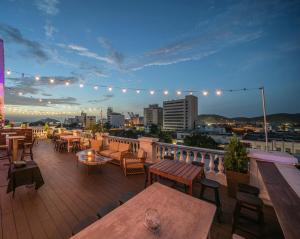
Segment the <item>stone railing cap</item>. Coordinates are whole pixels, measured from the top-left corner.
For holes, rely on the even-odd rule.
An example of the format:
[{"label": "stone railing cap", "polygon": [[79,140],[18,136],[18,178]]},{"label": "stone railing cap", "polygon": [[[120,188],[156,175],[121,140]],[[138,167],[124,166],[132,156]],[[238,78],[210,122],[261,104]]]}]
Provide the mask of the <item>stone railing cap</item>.
[{"label": "stone railing cap", "polygon": [[268,152],[267,152],[260,150],[253,150],[253,149],[249,151],[248,155],[251,159],[252,158],[262,161],[270,162],[274,162],[286,164],[295,164],[299,161],[295,157],[287,153],[274,151]]},{"label": "stone railing cap", "polygon": [[157,142],[160,140],[158,138],[146,137],[142,137],[138,139],[139,141],[150,142]]}]

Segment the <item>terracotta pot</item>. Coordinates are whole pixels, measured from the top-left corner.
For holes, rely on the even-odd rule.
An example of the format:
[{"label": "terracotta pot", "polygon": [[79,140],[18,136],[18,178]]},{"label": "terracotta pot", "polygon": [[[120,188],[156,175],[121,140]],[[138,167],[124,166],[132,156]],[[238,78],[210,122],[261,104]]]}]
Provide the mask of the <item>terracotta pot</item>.
[{"label": "terracotta pot", "polygon": [[228,195],[235,198],[236,197],[237,189],[239,183],[249,184],[250,176],[249,177],[249,172],[247,173],[242,173],[228,170],[226,171],[227,185]]}]

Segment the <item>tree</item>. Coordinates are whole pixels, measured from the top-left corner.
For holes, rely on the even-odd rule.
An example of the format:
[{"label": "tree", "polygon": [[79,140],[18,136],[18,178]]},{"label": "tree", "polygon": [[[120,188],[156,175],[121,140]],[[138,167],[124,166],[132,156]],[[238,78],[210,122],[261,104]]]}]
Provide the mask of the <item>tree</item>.
[{"label": "tree", "polygon": [[172,143],[172,139],[173,140],[171,132],[160,131],[159,135],[158,135],[160,142],[168,143]]},{"label": "tree", "polygon": [[212,138],[206,135],[196,134],[194,134],[190,136],[186,136],[184,139],[184,145],[190,146],[197,147],[207,148],[216,149],[218,145],[217,144]]},{"label": "tree", "polygon": [[154,124],[151,124],[150,127],[150,134],[153,135],[158,135],[160,133],[160,129],[159,129],[158,125]]}]

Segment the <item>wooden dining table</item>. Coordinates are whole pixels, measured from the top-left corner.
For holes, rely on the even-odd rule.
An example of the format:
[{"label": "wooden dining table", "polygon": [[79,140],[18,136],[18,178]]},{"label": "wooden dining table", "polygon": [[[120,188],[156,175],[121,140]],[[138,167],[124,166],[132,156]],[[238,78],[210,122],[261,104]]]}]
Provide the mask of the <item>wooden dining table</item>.
[{"label": "wooden dining table", "polygon": [[[209,235],[210,230],[216,209],[216,206],[210,203],[188,195],[159,183],[155,183],[138,194],[102,218],[72,237],[74,239],[81,239],[85,238],[94,239],[102,238],[111,239],[153,239],[157,238],[172,239],[207,239]],[[148,208],[157,210],[160,220],[160,231],[156,234],[151,231],[144,225],[145,213]]]},{"label": "wooden dining table", "polygon": [[81,137],[80,136],[68,135],[63,135],[61,136],[60,137],[60,138],[67,141],[67,148],[68,152],[70,152],[72,147],[71,143],[74,141],[79,140],[80,140]]},{"label": "wooden dining table", "polygon": [[153,174],[181,183],[187,186],[188,186],[189,194],[192,195],[192,191],[193,183],[194,179],[201,173],[201,168],[197,166],[188,163],[175,160],[164,159],[157,163],[156,163],[149,167],[149,184],[152,184],[153,176]]}]

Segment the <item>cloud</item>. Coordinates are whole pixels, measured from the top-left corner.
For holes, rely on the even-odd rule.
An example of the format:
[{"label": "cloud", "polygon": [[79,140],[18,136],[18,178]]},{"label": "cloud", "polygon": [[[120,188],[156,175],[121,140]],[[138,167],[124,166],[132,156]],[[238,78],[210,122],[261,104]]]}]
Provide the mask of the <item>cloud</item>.
[{"label": "cloud", "polygon": [[108,51],[110,57],[114,62],[115,63],[120,67],[124,60],[124,55],[118,51],[112,46],[111,42],[107,39],[102,37],[98,37],[98,41],[101,45],[102,47]]},{"label": "cloud", "polygon": [[5,41],[18,44],[23,46],[24,48],[25,46],[26,53],[28,53],[35,58],[40,61],[44,61],[49,60],[49,56],[43,48],[41,44],[35,41],[31,40],[28,39],[23,36],[19,29],[13,27],[5,24],[0,24],[0,35]]},{"label": "cloud", "polygon": [[48,20],[44,27],[46,37],[52,39],[55,32],[56,33],[58,31]]},{"label": "cloud", "polygon": [[96,59],[96,60],[104,62],[109,64],[113,64],[113,59],[109,57],[98,55],[97,53],[93,52],[86,48],[85,47],[73,44],[58,44],[58,46],[59,46],[66,49],[70,50],[76,53],[81,56],[84,56],[90,58]]},{"label": "cloud", "polygon": [[57,5],[59,4],[59,0],[36,0],[35,3],[36,7],[43,13],[48,15],[52,15],[53,16],[58,14],[59,13],[59,9]]},{"label": "cloud", "polygon": [[90,103],[95,104],[104,102],[109,100],[115,96],[112,94],[106,94],[108,95],[103,95],[103,98],[95,100],[89,100],[88,103]]}]

